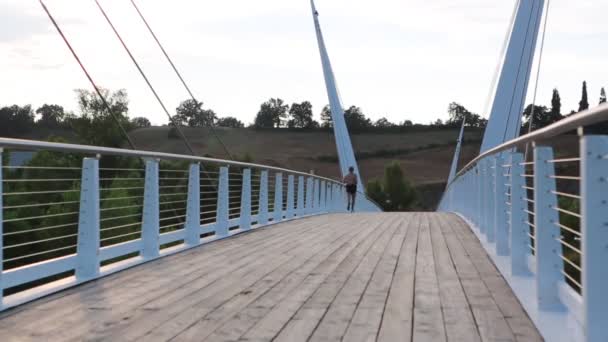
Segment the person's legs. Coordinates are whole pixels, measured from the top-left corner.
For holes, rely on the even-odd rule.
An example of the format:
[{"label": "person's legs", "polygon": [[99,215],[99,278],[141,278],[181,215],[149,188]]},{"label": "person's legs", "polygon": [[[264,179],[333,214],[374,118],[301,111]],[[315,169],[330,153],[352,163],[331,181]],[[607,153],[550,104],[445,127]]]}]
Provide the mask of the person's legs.
[{"label": "person's legs", "polygon": [[351,210],[351,212],[354,212],[355,203],[356,197],[356,193],[352,193]]},{"label": "person's legs", "polygon": [[352,194],[349,192],[347,192],[347,211],[350,211],[351,210]]}]

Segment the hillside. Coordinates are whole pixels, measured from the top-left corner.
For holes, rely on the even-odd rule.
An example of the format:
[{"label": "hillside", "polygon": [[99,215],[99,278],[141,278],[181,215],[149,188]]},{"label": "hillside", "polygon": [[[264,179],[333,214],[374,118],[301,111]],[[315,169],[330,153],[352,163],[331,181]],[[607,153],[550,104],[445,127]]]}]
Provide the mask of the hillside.
[{"label": "hillside", "polygon": [[[428,129],[402,133],[365,133],[351,135],[355,150],[359,157],[360,171],[365,180],[382,177],[385,165],[393,161],[399,161],[405,174],[420,191],[422,198],[421,209],[433,209],[443,188],[449,169],[458,132],[456,129]],[[333,134],[328,131],[304,131],[236,129],[217,128],[216,132],[228,147],[232,154],[241,157],[248,153],[256,163],[278,166],[303,171],[313,170],[318,174],[332,178],[340,177]],[[138,149],[186,154],[187,150],[180,139],[168,139],[168,127],[152,127],[131,132]],[[198,154],[222,158],[226,158],[226,154],[208,129],[198,128],[186,128],[185,133]],[[465,132],[465,143],[462,153],[461,163],[466,163],[478,154],[481,132],[476,129]]]}]

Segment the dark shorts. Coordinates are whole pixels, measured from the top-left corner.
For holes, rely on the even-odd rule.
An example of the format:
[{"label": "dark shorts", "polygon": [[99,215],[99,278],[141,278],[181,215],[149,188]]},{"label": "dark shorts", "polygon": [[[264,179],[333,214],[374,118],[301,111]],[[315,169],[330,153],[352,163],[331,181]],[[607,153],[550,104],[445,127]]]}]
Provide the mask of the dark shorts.
[{"label": "dark shorts", "polygon": [[346,185],[346,192],[350,194],[356,194],[357,190],[357,185],[353,184],[349,185]]}]

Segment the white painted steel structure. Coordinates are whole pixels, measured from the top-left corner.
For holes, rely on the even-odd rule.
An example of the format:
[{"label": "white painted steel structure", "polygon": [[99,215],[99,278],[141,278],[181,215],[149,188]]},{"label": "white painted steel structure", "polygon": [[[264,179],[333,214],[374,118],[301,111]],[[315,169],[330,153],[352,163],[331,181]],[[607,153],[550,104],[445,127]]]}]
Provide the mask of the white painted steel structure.
[{"label": "white painted steel structure", "polygon": [[358,180],[358,189],[364,189],[361,177],[344,117],[344,112],[337,86],[335,77],[326,47],[318,18],[319,14],[316,8],[313,0],[311,0],[311,6],[320,53],[331,113],[334,133],[341,171],[343,176],[347,175],[350,167],[354,167]]},{"label": "white painted steel structure", "polygon": [[[488,150],[463,168],[448,186],[439,210],[456,212],[467,220],[496,264],[547,341],[582,341],[595,342],[608,341],[608,268],[606,264],[608,257],[608,136],[583,134],[583,127],[608,121],[608,105],[603,105],[589,111],[572,116],[552,125]],[[549,144],[557,139],[566,140],[578,130],[579,134],[578,155],[564,155]],[[535,146],[532,161],[525,161],[521,152],[529,142]]]},{"label": "white painted steel structure", "polygon": [[[51,293],[152,260],[220,239],[268,225],[313,215],[347,211],[342,182],[296,171],[262,165],[183,155],[34,141],[0,138],[0,156],[15,151],[33,151],[51,157],[52,165],[30,166],[3,165],[0,169],[0,292],[0,309],[6,309]],[[362,193],[357,200],[357,211],[382,211]],[[106,167],[108,160],[131,161],[130,167]],[[50,194],[64,196],[60,202],[44,203],[41,197]],[[80,175],[61,178],[48,178],[52,172],[80,173]],[[51,191],[27,188],[28,184],[47,184]],[[29,212],[42,208],[43,215],[32,216]],[[65,216],[65,222],[45,221]],[[25,255],[15,254],[18,248],[29,251]],[[115,220],[129,220],[129,224],[118,224]],[[63,235],[56,236],[59,227],[64,230]],[[50,241],[56,244],[52,248],[44,244]],[[71,164],[56,164],[69,159]],[[19,216],[28,211],[28,217]]]},{"label": "white painted steel structure", "polygon": [[495,93],[489,115],[489,119],[480,151],[484,152],[503,143],[519,136],[522,114],[536,48],[537,39],[545,5],[545,0],[517,0],[516,7],[506,47],[504,53],[501,57],[502,67],[495,88]]}]

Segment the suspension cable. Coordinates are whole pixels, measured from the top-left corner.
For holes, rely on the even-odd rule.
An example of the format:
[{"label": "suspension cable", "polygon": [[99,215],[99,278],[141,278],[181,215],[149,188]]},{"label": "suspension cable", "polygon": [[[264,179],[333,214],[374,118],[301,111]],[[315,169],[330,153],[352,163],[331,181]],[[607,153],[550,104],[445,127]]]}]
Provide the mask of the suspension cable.
[{"label": "suspension cable", "polygon": [[135,150],[136,146],[132,140],[116,115],[115,115],[105,97],[102,93],[100,89],[96,84],[77,54],[71,45],[56,21],[43,1],[44,0],[39,0],[39,2],[56,29],[60,35],[75,59],[80,66],[82,70],[93,87],[95,91],[101,100],[106,110],[110,115],[116,123],[128,142],[131,148]]},{"label": "suspension cable", "polygon": [[181,129],[179,124],[171,115],[168,111],[166,107],[153,86],[126,44],[117,30],[101,5],[98,0],[94,0],[96,4],[109,25],[134,64],[150,89],[170,121],[172,123],[179,133],[186,146],[192,155],[196,155],[191,145],[185,135]]},{"label": "suspension cable", "polygon": [[[169,63],[176,74],[194,102],[199,103],[190,88],[187,84],[170,57],[159,40],[141,11],[136,4],[134,0],[131,0],[131,2],[136,11],[157,44]],[[218,141],[230,159],[234,161],[234,159],[227,147],[221,139],[215,130],[213,120],[209,126],[210,130],[214,136]]]},{"label": "suspension cable", "polygon": [[[542,62],[544,50],[548,19],[549,15],[550,3],[551,0],[547,0],[547,3],[545,13],[545,18],[543,26],[543,31],[541,41],[541,45],[539,55],[539,60],[538,64],[534,90],[533,100],[531,114],[528,127],[528,134],[531,133],[533,124],[536,104],[537,98],[537,94],[539,83]],[[529,150],[529,143],[526,143],[524,157],[524,161],[527,161],[527,158]]]}]

